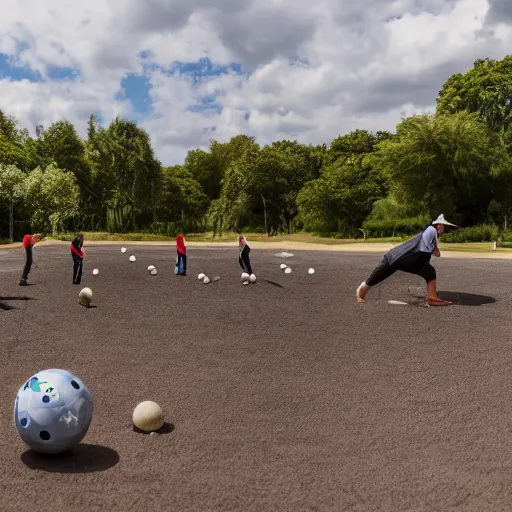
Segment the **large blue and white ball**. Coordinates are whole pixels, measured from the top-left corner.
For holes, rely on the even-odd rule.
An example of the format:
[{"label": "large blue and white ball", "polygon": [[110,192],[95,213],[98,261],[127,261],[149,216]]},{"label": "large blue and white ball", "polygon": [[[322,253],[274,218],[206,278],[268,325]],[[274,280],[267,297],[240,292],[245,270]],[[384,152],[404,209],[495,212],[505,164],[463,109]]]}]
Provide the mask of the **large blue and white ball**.
[{"label": "large blue and white ball", "polygon": [[48,454],[56,454],[70,450],[84,438],[92,421],[93,409],[93,402],[89,391],[81,380],[67,371],[58,369],[49,369],[37,373],[22,385],[17,394],[14,411],[15,423],[19,434],[23,441],[35,451]]}]

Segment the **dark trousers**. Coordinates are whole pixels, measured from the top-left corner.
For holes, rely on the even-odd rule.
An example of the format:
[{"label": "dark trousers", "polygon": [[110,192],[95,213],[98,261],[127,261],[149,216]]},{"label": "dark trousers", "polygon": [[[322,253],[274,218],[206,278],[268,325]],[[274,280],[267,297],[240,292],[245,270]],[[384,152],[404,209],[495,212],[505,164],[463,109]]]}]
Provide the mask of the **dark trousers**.
[{"label": "dark trousers", "polygon": [[[178,274],[181,275],[186,275],[186,264],[187,258],[186,254],[182,254],[178,252],[177,254],[178,258],[177,266],[178,266]],[[181,262],[183,262],[183,272],[180,272],[179,269],[180,271]]]},{"label": "dark trousers", "polygon": [[424,278],[427,284],[436,279],[436,270],[430,263],[431,255],[428,253],[416,253],[390,265],[385,258],[383,260],[374,270],[365,283],[369,286],[374,286],[380,283],[392,275],[399,270],[408,273],[414,274]]},{"label": "dark trousers", "polygon": [[243,255],[239,257],[239,263],[241,267],[246,273],[251,274],[253,273],[252,270],[248,253],[244,253]]},{"label": "dark trousers", "polygon": [[25,247],[25,252],[26,260],[22,276],[22,281],[26,281],[30,272],[33,261],[33,254],[32,250],[33,248],[34,247],[30,246],[26,248]]},{"label": "dark trousers", "polygon": [[81,282],[82,273],[83,267],[83,258],[81,258],[75,255],[72,255],[73,259],[73,284],[80,284]]}]

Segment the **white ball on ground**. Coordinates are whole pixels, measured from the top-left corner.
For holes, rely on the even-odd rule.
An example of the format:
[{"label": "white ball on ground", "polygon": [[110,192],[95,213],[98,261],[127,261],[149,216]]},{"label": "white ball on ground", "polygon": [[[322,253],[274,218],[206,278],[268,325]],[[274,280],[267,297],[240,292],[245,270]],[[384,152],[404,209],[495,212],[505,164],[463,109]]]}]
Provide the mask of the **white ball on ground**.
[{"label": "white ball on ground", "polygon": [[128,250],[124,247],[122,247],[121,250],[122,253],[124,253]]},{"label": "white ball on ground", "polygon": [[99,271],[98,269],[94,269],[93,271],[93,275],[98,275]]},{"label": "white ball on ground", "polygon": [[135,262],[136,261],[136,257],[133,255],[131,255],[129,259],[131,262]]},{"label": "white ball on ground", "polygon": [[244,286],[249,285],[249,281],[245,281],[242,283]]},{"label": "white ball on ground", "polygon": [[204,285],[205,284],[209,284],[210,282],[210,281],[209,277],[205,276],[203,280]]},{"label": "white ball on ground", "polygon": [[200,280],[201,280],[205,279],[203,278],[206,277],[204,273],[200,273],[198,276],[199,281]]},{"label": "white ball on ground", "polygon": [[288,274],[292,272],[292,269],[288,267],[285,269],[285,273]]},{"label": "white ball on ground", "polygon": [[138,404],[134,409],[132,417],[133,423],[137,428],[146,432],[151,432],[160,429],[164,424],[164,413],[158,404],[152,401],[145,401]]},{"label": "white ball on ground", "polygon": [[149,267],[148,265],[148,273],[151,275],[157,275],[157,270],[154,265],[150,265]]},{"label": "white ball on ground", "polygon": [[283,263],[280,265],[281,270],[283,270],[287,268],[287,265]]},{"label": "white ball on ground", "polygon": [[309,274],[311,275],[315,273],[315,270],[312,268],[311,267],[308,271],[308,275]]},{"label": "white ball on ground", "polygon": [[241,278],[242,282],[248,282],[250,278],[249,274],[245,272],[244,271],[241,275]]},{"label": "white ball on ground", "polygon": [[152,272],[150,271],[155,268],[154,265],[149,265],[148,268],[148,272]]},{"label": "white ball on ground", "polygon": [[255,283],[256,282],[256,278],[255,274],[251,274],[249,278],[249,279],[251,283]]},{"label": "white ball on ground", "polygon": [[79,294],[78,303],[86,307],[90,307],[90,306],[92,299],[93,294],[91,289],[86,287],[81,290]]}]

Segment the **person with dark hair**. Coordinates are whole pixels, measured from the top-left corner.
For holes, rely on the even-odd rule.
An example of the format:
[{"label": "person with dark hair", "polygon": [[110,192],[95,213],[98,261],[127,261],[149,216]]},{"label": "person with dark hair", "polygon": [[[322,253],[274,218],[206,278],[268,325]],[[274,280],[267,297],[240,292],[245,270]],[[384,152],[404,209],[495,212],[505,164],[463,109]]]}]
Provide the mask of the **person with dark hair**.
[{"label": "person with dark hair", "polygon": [[180,234],[176,240],[177,253],[176,266],[177,270],[176,275],[187,276],[186,269],[186,263],[187,257],[186,252],[187,252],[186,248],[186,244],[184,235]]},{"label": "person with dark hair", "polygon": [[25,264],[19,286],[27,286],[27,281],[33,262],[33,246],[45,237],[41,234],[26,234],[23,239],[22,247],[24,248],[25,254]]},{"label": "person with dark hair", "polygon": [[73,240],[70,245],[71,254],[73,261],[73,284],[80,284],[82,275],[83,267],[83,260],[85,253],[83,247],[84,239],[83,234],[78,234]]},{"label": "person with dark hair", "polygon": [[438,235],[444,232],[446,226],[456,226],[446,221],[443,214],[436,219],[422,232],[413,238],[393,248],[384,256],[382,261],[374,270],[368,279],[357,288],[356,296],[359,303],[364,303],[366,295],[370,288],[380,283],[392,275],[397,271],[401,271],[417,275],[424,278],[427,284],[427,304],[431,306],[446,306],[452,303],[443,300],[437,295],[436,278],[436,270],[430,263],[431,256],[440,257]]},{"label": "person with dark hair", "polygon": [[240,235],[238,238],[239,248],[239,263],[244,272],[248,273],[249,275],[253,274],[250,259],[249,252],[250,254],[250,248],[244,236]]}]

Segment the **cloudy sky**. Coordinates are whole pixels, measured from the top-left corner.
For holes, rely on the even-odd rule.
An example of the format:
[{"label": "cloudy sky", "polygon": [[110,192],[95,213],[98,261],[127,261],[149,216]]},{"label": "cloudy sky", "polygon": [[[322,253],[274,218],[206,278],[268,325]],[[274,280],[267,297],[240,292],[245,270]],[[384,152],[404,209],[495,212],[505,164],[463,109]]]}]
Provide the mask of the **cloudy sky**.
[{"label": "cloudy sky", "polygon": [[3,0],[0,21],[0,110],[15,116],[32,132],[38,122],[46,126],[64,118],[74,123],[80,135],[85,135],[87,117],[96,112],[104,125],[117,115],[138,121],[150,134],[158,157],[167,165],[182,163],[188,148],[206,147],[210,138],[224,141],[239,133],[255,135],[260,145],[284,138],[320,144],[357,128],[393,130],[401,116],[423,111],[433,111],[437,93],[449,75],[470,69],[475,59],[489,57],[499,59],[512,51],[512,0],[186,0],[91,0],[81,3],[67,0]]}]

